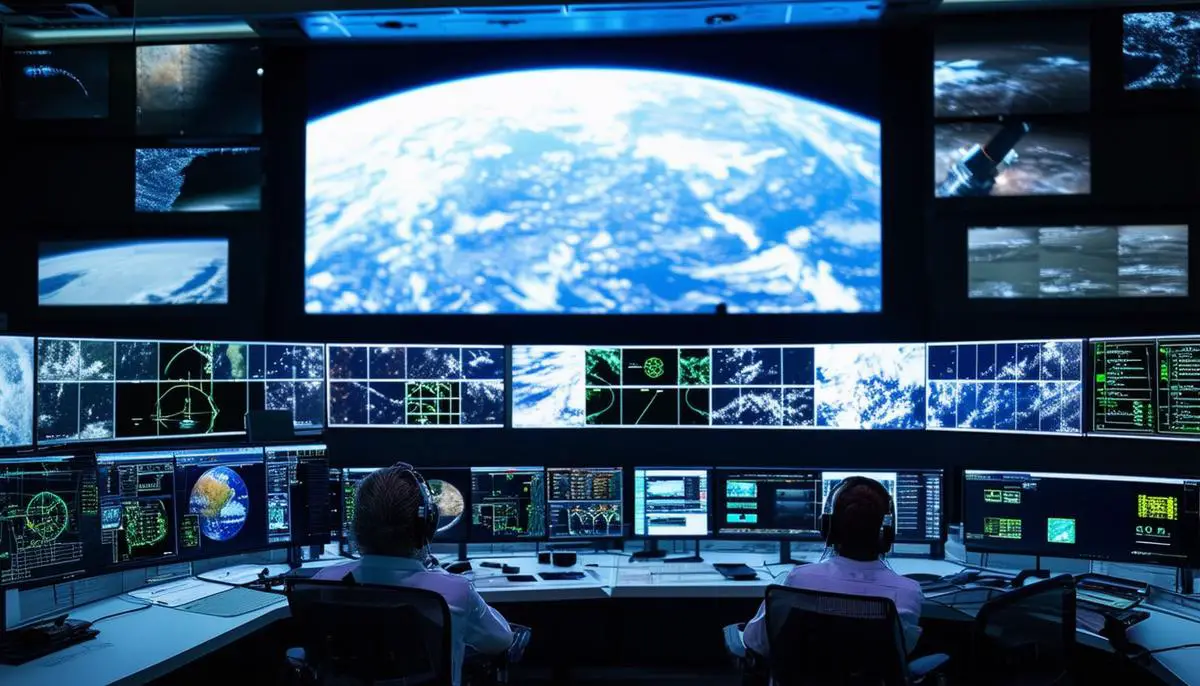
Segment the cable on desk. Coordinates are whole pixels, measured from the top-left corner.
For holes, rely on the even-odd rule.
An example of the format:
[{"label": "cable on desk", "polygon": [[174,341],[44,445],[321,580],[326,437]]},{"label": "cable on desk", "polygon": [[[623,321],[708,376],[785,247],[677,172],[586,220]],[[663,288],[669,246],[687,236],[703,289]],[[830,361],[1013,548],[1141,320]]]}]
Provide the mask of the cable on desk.
[{"label": "cable on desk", "polygon": [[146,603],[130,609],[129,609],[109,614],[96,619],[90,620],[91,624],[96,624],[102,621],[129,614],[146,610],[154,606],[154,603]]}]

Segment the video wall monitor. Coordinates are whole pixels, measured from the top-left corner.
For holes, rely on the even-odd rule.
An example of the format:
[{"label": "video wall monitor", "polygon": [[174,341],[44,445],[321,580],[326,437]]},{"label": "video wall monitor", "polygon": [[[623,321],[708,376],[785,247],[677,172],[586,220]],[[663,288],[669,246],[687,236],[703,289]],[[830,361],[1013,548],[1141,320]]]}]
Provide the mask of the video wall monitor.
[{"label": "video wall monitor", "polygon": [[636,468],[634,472],[633,491],[633,535],[639,537],[699,538],[708,536],[711,532],[709,513],[710,502],[709,489],[710,471],[705,469],[649,468]]},{"label": "video wall monitor", "polygon": [[973,26],[962,25],[939,29],[935,40],[933,72],[935,117],[966,117],[1084,113],[1090,109],[1090,37],[1088,23],[1029,22],[1007,25],[993,21]]},{"label": "video wall monitor", "polygon": [[1084,344],[1081,339],[1038,341],[999,341],[928,344],[928,381],[927,428],[934,430],[990,431],[1080,435],[1083,431],[1082,420],[1084,400],[1083,370]]},{"label": "video wall monitor", "polygon": [[513,426],[517,428],[604,427],[662,427],[918,429],[924,427],[925,344],[854,344],[850,345],[728,347],[514,346],[512,350]]},{"label": "video wall monitor", "polygon": [[966,470],[964,483],[963,538],[969,552],[1003,553],[1193,567],[1200,559],[1200,483],[1194,480],[1125,476]]},{"label": "video wall monitor", "polygon": [[78,46],[54,45],[10,52],[4,81],[9,92],[9,106],[14,118],[20,120],[64,120],[103,119],[109,117],[110,50],[108,46]]},{"label": "video wall monitor", "polygon": [[32,445],[34,441],[34,381],[35,377],[34,352],[35,343],[33,337],[12,336],[0,336],[0,448],[20,447]]},{"label": "video wall monitor", "polygon": [[330,427],[502,427],[505,421],[504,382],[506,355],[504,346],[420,346],[353,344],[329,344],[327,348],[329,386],[328,407]]},{"label": "video wall monitor", "polygon": [[246,411],[265,409],[291,411],[296,429],[313,430],[324,426],[324,345],[315,344],[44,338],[38,338],[37,399],[37,441],[42,444],[147,439],[201,435],[234,435],[244,433]]},{"label": "video wall monitor", "polygon": [[170,562],[178,557],[179,512],[176,506],[175,469],[174,453],[170,451],[142,451],[138,452],[101,452],[96,455],[99,488],[100,540],[105,567],[148,566]]},{"label": "video wall monitor", "polygon": [[830,496],[842,481],[852,476],[865,476],[880,482],[893,497],[897,514],[893,522],[898,543],[937,543],[945,540],[943,510],[943,470],[857,471],[827,471],[812,469],[741,469],[723,468],[714,470],[714,531],[718,536],[731,538],[799,540],[821,540],[820,517]]},{"label": "video wall monitor", "polygon": [[[856,36],[759,35],[662,37],[589,43],[587,48],[481,42],[467,47],[433,46],[320,51],[309,63],[306,157],[306,311],[311,314],[712,314],[719,306],[731,313],[855,313],[881,311],[881,156],[878,45]],[[782,64],[824,63],[840,77],[787,69],[768,80],[762,75]],[[700,122],[716,116],[720,131],[704,129]],[[355,74],[355,90],[344,88],[347,73]],[[417,66],[397,73],[394,63]]]},{"label": "video wall monitor", "polygon": [[972,299],[1023,299],[1185,297],[1189,294],[1188,225],[1140,225],[1130,226],[1017,227],[972,227],[967,231],[968,295]]},{"label": "video wall monitor", "polygon": [[30,587],[60,582],[94,573],[100,564],[97,542],[100,526],[96,495],[96,468],[90,456],[41,456],[0,459],[0,587]]},{"label": "video wall monitor", "polygon": [[329,533],[332,528],[329,477],[330,471],[326,445],[322,444],[291,444],[264,447],[267,493],[267,536],[269,545],[289,544],[295,546],[324,545],[330,541]]},{"label": "video wall monitor", "polygon": [[1124,15],[1123,58],[1125,89],[1133,91],[1182,89],[1200,87],[1200,57],[1197,53],[1195,31],[1200,21],[1200,11],[1194,10],[1167,11],[1128,13]]},{"label": "video wall monitor", "polygon": [[118,240],[39,243],[38,278],[38,305],[45,306],[221,305],[229,303],[229,244],[227,239],[177,238],[145,240]]},{"label": "video wall monitor", "polygon": [[623,509],[623,473],[621,468],[588,468],[548,468],[546,478],[548,490],[547,501],[548,536],[552,539],[622,538],[624,528]]},{"label": "video wall monitor", "polygon": [[972,197],[998,197],[1090,194],[1092,182],[1090,140],[1089,131],[1081,124],[1013,119],[993,122],[979,121],[940,123],[935,125],[934,146],[934,195],[939,198]]},{"label": "video wall monitor", "polygon": [[254,42],[227,42],[209,44],[139,45],[136,49],[136,99],[137,133],[143,135],[174,136],[219,136],[260,134],[262,130],[262,60],[260,47]]},{"label": "video wall monitor", "polygon": [[1165,336],[1139,338],[1093,339],[1089,341],[1093,361],[1092,432],[1096,434],[1117,434],[1200,439],[1200,336]]},{"label": "video wall monitor", "polygon": [[175,500],[177,515],[179,552],[182,557],[191,558],[222,556],[265,548],[269,545],[268,529],[269,509],[263,447],[239,447],[175,451]]},{"label": "video wall monitor", "polygon": [[471,479],[471,531],[469,540],[474,543],[481,543],[505,541],[538,540],[546,538],[546,502],[547,492],[544,469],[540,467],[472,467],[470,471]]},{"label": "video wall monitor", "polygon": [[154,147],[135,150],[135,184],[134,205],[136,212],[253,212],[261,209],[262,180],[262,155],[258,147]]}]

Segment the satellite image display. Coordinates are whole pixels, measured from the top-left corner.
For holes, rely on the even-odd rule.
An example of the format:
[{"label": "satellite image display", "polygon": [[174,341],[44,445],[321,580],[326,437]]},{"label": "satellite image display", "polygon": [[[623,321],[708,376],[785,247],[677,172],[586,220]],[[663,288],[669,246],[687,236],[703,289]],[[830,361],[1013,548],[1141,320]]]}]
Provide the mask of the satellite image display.
[{"label": "satellite image display", "polygon": [[39,306],[106,306],[228,304],[228,241],[224,239],[165,239],[167,240],[65,242],[43,243],[39,245],[38,279]]},{"label": "satellite image display", "polygon": [[[1023,133],[1013,142],[1008,152],[995,152],[992,144],[1006,127],[998,123],[970,122],[936,124],[935,129],[934,157],[935,165],[934,181],[936,197],[952,197],[960,195],[1020,196],[1041,195],[1077,195],[1091,193],[1091,156],[1088,130],[1080,126],[1025,121]],[[984,177],[981,192],[965,193],[952,183],[956,174],[965,173],[956,168],[968,165],[967,173],[976,178]],[[991,159],[985,171],[975,165],[973,155],[981,150]]]},{"label": "satellite image display", "polygon": [[1088,25],[1047,22],[1044,27],[1027,21],[1010,28],[997,26],[990,21],[985,33],[960,27],[939,32],[935,45],[933,72],[936,117],[966,117],[1082,113],[1090,109],[1090,38]]},{"label": "satellite image display", "polygon": [[14,447],[33,445],[34,381],[34,341],[33,337],[0,336],[0,447]]},{"label": "satellite image display", "polygon": [[318,428],[324,426],[324,347],[318,344],[288,344],[102,340],[39,338],[38,347],[36,423],[39,443],[151,438],[200,434],[233,434],[243,432],[246,411],[277,408],[292,411],[296,428]]},{"label": "satellite image display", "polygon": [[17,119],[65,120],[70,119],[103,119],[109,116],[109,48],[105,46],[55,46],[36,49],[12,51],[10,60],[9,84],[12,112]]},{"label": "satellite image display", "polygon": [[178,545],[181,556],[211,556],[261,548],[268,544],[268,526],[266,472],[262,448],[241,447],[178,451],[175,455],[175,503],[177,510]]},{"label": "satellite image display", "polygon": [[139,134],[168,136],[223,135],[253,135],[261,133],[262,63],[259,47],[253,43],[235,43],[138,46],[136,56],[136,96],[137,130]]},{"label": "satellite image display", "polygon": [[1129,90],[1158,90],[1200,87],[1200,54],[1196,51],[1200,42],[1200,10],[1181,10],[1124,14],[1123,57],[1125,88]]},{"label": "satellite image display", "polygon": [[[881,161],[877,104],[843,107],[815,97],[801,82],[782,90],[708,75],[703,68],[715,49],[709,44],[687,66],[695,72],[660,70],[661,55],[621,68],[598,54],[588,59],[604,66],[562,66],[546,55],[536,58],[547,67],[499,71],[494,54],[439,82],[416,82],[362,68],[370,60],[360,53],[322,55],[312,69],[307,146],[306,312],[311,313],[710,313],[723,304],[731,313],[876,312],[881,308]],[[843,93],[872,87],[878,75],[873,71],[838,81]],[[354,82],[352,102],[330,91],[343,90],[347,78]],[[616,62],[638,62],[631,51],[611,53]],[[792,70],[786,79],[811,78]],[[478,74],[483,62],[493,73]]]},{"label": "satellite image display", "polygon": [[928,345],[928,406],[927,423],[929,429],[1075,434],[1082,433],[1083,383],[1083,340],[1055,341],[1015,341],[964,343],[932,343]]},{"label": "satellite image display", "polygon": [[923,429],[925,422],[925,344],[849,344],[814,346],[816,377],[815,397],[818,427],[842,429]]},{"label": "satellite image display", "polygon": [[502,346],[424,346],[345,344],[331,344],[327,346],[329,383],[328,408],[330,426],[424,427],[453,426],[498,427],[504,424],[504,398],[505,350]]},{"label": "satellite image display", "polygon": [[204,148],[182,147],[178,148],[140,148],[135,151],[135,210],[141,212],[196,212],[257,211],[261,206],[262,162],[259,148],[251,147]]},{"label": "satellite image display", "polygon": [[1011,298],[1026,299],[1049,298],[1184,297],[1189,293],[1188,264],[1188,227],[1184,225],[1157,226],[993,227],[968,229],[968,293],[970,298]]}]

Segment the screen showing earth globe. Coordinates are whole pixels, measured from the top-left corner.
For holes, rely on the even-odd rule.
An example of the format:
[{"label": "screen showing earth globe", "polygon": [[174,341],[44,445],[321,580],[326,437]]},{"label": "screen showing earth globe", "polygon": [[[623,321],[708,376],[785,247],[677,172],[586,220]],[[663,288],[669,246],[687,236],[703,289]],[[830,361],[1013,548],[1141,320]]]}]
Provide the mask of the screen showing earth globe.
[{"label": "screen showing earth globe", "polygon": [[266,473],[261,449],[220,448],[208,450],[182,451],[176,453],[176,484],[179,513],[179,549],[182,556],[212,556],[267,547]]},{"label": "screen showing earth globe", "polygon": [[[722,307],[730,313],[873,312],[881,310],[881,195],[880,122],[864,96],[831,103],[832,87],[814,95],[807,86],[803,55],[814,46],[791,47],[792,74],[763,83],[757,75],[779,52],[743,58],[737,70],[713,61],[728,56],[711,43],[687,53],[692,60],[666,67],[661,56],[613,67],[614,57],[548,61],[533,67],[501,51],[468,67],[439,69],[436,77],[408,83],[371,65],[404,63],[404,58],[369,59],[362,51],[318,57],[311,84],[306,160],[306,311],[313,314],[462,313],[712,313]],[[839,83],[842,91],[875,90],[875,71]]]}]

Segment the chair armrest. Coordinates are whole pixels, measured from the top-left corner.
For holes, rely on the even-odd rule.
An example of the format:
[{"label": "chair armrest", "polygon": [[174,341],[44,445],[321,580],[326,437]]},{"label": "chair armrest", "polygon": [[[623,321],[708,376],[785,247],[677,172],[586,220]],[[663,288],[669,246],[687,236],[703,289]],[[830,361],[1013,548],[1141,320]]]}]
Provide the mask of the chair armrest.
[{"label": "chair armrest", "polygon": [[928,676],[935,674],[941,671],[949,660],[949,655],[938,653],[920,657],[913,660],[908,663],[909,674],[915,683],[919,683]]}]

